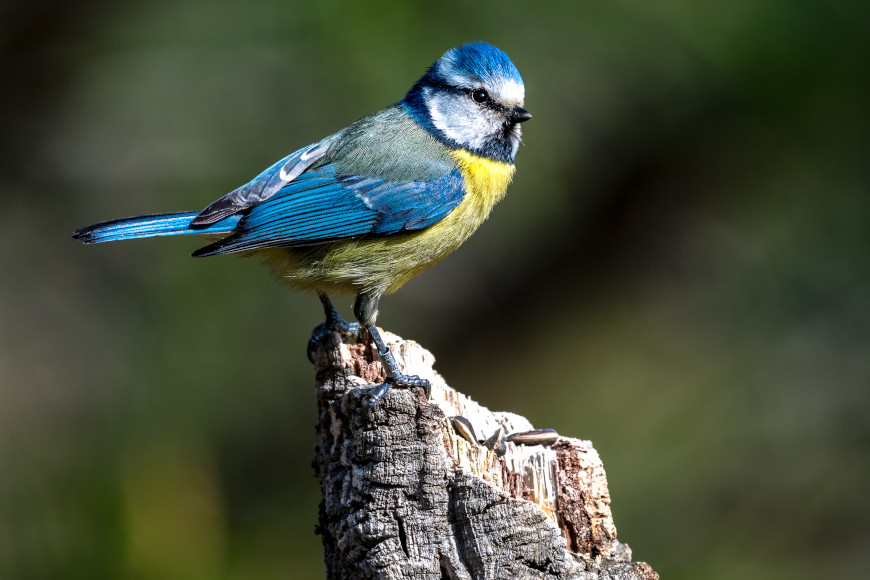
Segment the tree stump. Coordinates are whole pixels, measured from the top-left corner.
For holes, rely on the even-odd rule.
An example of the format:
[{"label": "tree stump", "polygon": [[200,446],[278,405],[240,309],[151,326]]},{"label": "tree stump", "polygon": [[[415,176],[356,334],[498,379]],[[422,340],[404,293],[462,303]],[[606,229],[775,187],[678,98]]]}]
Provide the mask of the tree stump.
[{"label": "tree stump", "polygon": [[323,493],[317,532],[323,536],[327,579],[512,579],[579,579],[646,580],[659,578],[648,564],[631,562],[631,549],[616,540],[605,473],[600,458],[590,442],[534,430],[525,418],[508,412],[491,412],[450,387],[433,369],[434,357],[416,343],[385,332],[383,336],[405,373],[428,378],[433,388],[428,401],[421,389],[394,389],[374,406],[368,398],[374,383],[383,382],[384,372],[370,344],[342,344],[337,333],[328,336],[315,352],[319,442],[314,465]]}]

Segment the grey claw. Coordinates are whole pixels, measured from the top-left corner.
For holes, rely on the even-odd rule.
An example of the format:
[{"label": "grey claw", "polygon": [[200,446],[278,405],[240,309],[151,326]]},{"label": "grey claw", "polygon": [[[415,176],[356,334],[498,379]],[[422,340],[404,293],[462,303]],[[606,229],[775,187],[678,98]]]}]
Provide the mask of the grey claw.
[{"label": "grey claw", "polygon": [[314,364],[314,354],[316,351],[319,344],[329,333],[324,327],[324,325],[320,325],[314,329],[308,341],[307,350],[307,356],[310,362]]},{"label": "grey claw", "polygon": [[346,337],[356,336],[359,331],[359,324],[347,322],[339,317],[337,321],[328,321],[319,325],[313,329],[312,334],[308,341],[307,354],[309,361],[314,363],[314,355],[319,344],[328,336],[333,332],[338,332],[341,336]]},{"label": "grey claw", "polygon": [[423,389],[426,395],[427,401],[431,396],[431,386],[428,380],[415,375],[400,375],[395,377],[388,377],[386,381],[392,382],[393,386],[404,388],[412,388],[419,387]]},{"label": "grey claw", "polygon": [[428,399],[431,391],[430,390],[429,381],[415,376],[400,375],[396,377],[388,377],[384,382],[373,389],[373,394],[369,396],[370,404],[375,404],[381,400],[393,387],[398,388],[410,388],[419,387],[423,388],[426,393]]},{"label": "grey claw", "polygon": [[368,397],[370,405],[374,405],[378,403],[390,390],[392,385],[388,381],[377,386],[372,389],[373,392]]}]

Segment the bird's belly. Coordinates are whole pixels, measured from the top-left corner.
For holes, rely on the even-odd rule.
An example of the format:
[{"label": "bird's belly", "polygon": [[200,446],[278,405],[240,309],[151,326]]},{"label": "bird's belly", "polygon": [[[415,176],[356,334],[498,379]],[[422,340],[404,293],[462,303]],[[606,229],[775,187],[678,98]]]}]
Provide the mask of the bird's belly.
[{"label": "bird's belly", "polygon": [[395,291],[410,279],[436,263],[458,248],[487,218],[495,204],[502,199],[515,171],[514,165],[483,158],[458,149],[452,153],[464,179],[466,193],[461,203],[443,220],[420,231],[366,239],[350,239],[307,248],[274,248],[260,252],[275,272],[296,287],[323,292],[355,294],[364,289],[386,293]]}]

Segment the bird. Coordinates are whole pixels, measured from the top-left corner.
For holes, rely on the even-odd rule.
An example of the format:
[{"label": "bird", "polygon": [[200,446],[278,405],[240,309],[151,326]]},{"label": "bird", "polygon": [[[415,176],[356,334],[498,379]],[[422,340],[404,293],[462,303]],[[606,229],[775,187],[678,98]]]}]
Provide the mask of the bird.
[{"label": "bird", "polygon": [[[380,400],[394,387],[421,387],[430,395],[428,380],[404,374],[375,326],[380,300],[458,248],[489,216],[492,209],[504,196],[515,172],[515,157],[522,138],[521,125],[533,117],[524,107],[525,87],[517,68],[503,51],[487,42],[471,42],[445,51],[412,86],[403,99],[277,161],[248,182],[216,200],[202,210],[139,216],[102,222],[77,230],[72,237],[86,244],[160,236],[187,235],[207,236],[212,243],[193,252],[194,258],[231,254],[260,256],[276,275],[298,289],[318,294],[327,320],[316,328],[309,344],[309,359],[316,340],[334,331],[347,336],[366,328],[387,375],[370,396],[372,403]],[[355,323],[346,322],[335,309],[329,295],[352,295]]]}]

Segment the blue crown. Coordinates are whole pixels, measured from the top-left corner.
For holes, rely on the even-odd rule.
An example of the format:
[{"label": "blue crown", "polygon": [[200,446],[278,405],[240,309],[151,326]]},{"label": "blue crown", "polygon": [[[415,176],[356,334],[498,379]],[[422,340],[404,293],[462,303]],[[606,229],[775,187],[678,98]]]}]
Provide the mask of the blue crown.
[{"label": "blue crown", "polygon": [[452,78],[463,77],[477,80],[483,83],[495,83],[499,81],[511,80],[523,85],[522,79],[519,72],[508,56],[498,48],[485,42],[473,42],[449,50],[431,67],[426,76],[430,76],[442,82],[448,81]]}]

